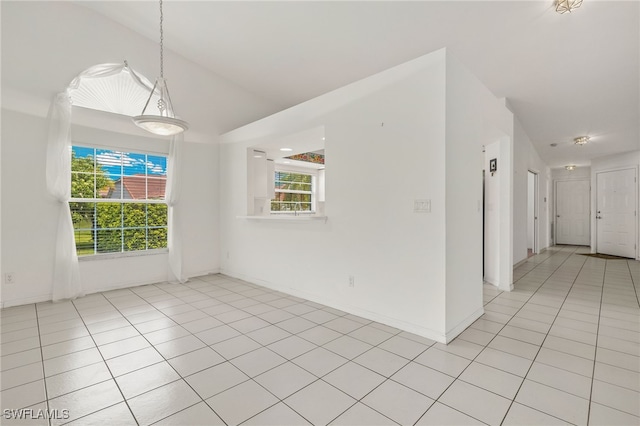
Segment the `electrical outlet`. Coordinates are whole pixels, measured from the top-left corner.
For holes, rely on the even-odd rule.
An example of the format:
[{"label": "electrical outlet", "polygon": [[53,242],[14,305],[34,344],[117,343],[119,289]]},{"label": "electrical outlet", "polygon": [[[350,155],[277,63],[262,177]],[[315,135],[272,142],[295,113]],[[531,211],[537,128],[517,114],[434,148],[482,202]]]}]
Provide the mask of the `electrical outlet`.
[{"label": "electrical outlet", "polygon": [[7,284],[14,284],[15,282],[15,273],[11,272],[9,272],[4,274],[4,283]]},{"label": "electrical outlet", "polygon": [[353,288],[354,286],[355,288],[355,277],[352,275],[350,275],[349,278],[349,287]]},{"label": "electrical outlet", "polygon": [[431,211],[431,200],[429,199],[423,199],[421,200],[415,200],[414,203],[414,212],[417,213],[430,213]]}]

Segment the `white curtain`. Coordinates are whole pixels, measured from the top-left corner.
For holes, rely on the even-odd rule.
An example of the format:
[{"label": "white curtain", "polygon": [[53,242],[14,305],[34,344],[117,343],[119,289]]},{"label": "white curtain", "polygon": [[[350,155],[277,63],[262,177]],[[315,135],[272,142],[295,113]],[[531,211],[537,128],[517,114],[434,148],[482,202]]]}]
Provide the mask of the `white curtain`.
[{"label": "white curtain", "polygon": [[182,265],[183,261],[182,252],[182,234],[180,229],[179,209],[177,206],[180,196],[181,168],[183,143],[183,134],[181,133],[172,137],[170,145],[167,170],[166,202],[168,206],[168,240],[169,260],[168,281],[184,283],[188,279],[183,275]]},{"label": "white curtain", "polygon": [[151,91],[152,87],[151,83],[145,78],[138,75],[133,69],[129,67],[126,61],[120,65],[120,63],[102,64],[96,65],[87,69],[74,78],[69,85],[67,90],[74,90],[79,87],[82,79],[87,78],[101,78],[111,76],[120,73],[123,69],[127,69],[135,82],[139,84],[148,91]]},{"label": "white curtain", "polygon": [[[126,61],[124,64],[103,64],[92,67],[84,71],[71,81],[67,89],[55,96],[50,107],[48,118],[49,127],[46,164],[46,186],[49,194],[59,202],[59,212],[54,259],[54,268],[52,284],[52,301],[77,298],[84,295],[80,276],[78,259],[76,250],[72,218],[69,206],[69,202],[71,195],[71,146],[70,133],[72,102],[72,92],[79,87],[82,78],[97,78],[117,74],[127,67]],[[150,89],[135,73],[130,72],[136,82]]]},{"label": "white curtain", "polygon": [[[59,203],[59,219],[57,231],[52,296],[53,301],[76,298],[84,295],[80,277],[78,259],[75,244],[73,225],[69,204],[71,193],[71,149],[70,130],[73,93],[80,85],[82,79],[102,78],[120,73],[124,69],[128,70],[134,81],[148,91],[152,89],[151,83],[145,78],[140,76],[125,63],[121,64],[100,64],[87,69],[74,78],[65,91],[56,95],[51,105],[48,118],[49,128],[46,167],[46,182],[48,191]],[[182,270],[182,243],[177,205],[180,193],[179,182],[183,137],[181,133],[171,140],[168,164],[168,177],[166,197],[168,208],[169,281],[187,282]]]},{"label": "white curtain", "polygon": [[59,217],[57,230],[52,295],[52,301],[79,297],[84,294],[81,284],[78,261],[74,238],[73,224],[68,202],[71,194],[71,164],[70,137],[71,103],[67,90],[55,96],[49,111],[49,127],[46,166],[46,184],[48,192],[59,202]]}]

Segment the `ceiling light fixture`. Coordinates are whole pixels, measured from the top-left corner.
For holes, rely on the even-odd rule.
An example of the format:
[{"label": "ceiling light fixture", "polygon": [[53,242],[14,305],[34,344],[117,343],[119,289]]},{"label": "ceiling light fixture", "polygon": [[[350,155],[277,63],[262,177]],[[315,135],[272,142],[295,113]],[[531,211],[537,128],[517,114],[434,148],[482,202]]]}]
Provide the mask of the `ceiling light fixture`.
[{"label": "ceiling light fixture", "polygon": [[[164,136],[171,136],[182,132],[188,129],[188,123],[175,117],[173,108],[163,71],[163,17],[162,0],[160,0],[160,77],[157,78],[149,97],[142,111],[141,115],[133,117],[133,122],[139,127],[154,134]],[[158,115],[148,114],[147,109],[155,92],[159,97],[157,103]]]},{"label": "ceiling light fixture", "polygon": [[571,171],[575,169],[577,167],[574,165],[566,165],[565,168],[566,170]]},{"label": "ceiling light fixture", "polygon": [[569,12],[571,12],[576,9],[580,7],[583,1],[584,0],[556,0],[556,12],[563,14]]},{"label": "ceiling light fixture", "polygon": [[574,138],[574,143],[577,145],[584,145],[589,142],[590,138],[589,136],[582,136]]},{"label": "ceiling light fixture", "polygon": [[291,148],[280,148],[280,151],[285,152],[290,152],[294,150]]}]

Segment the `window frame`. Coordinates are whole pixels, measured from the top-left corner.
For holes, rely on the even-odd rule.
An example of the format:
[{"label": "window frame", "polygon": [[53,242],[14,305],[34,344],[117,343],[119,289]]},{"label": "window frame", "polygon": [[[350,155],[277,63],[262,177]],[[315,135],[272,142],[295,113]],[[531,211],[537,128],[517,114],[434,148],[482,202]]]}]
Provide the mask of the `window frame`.
[{"label": "window frame", "polygon": [[[318,170],[313,168],[305,168],[276,163],[273,177],[274,197],[269,202],[270,215],[313,215],[317,214]],[[311,195],[311,210],[307,211],[275,211],[271,210],[271,202],[278,202],[275,198],[278,193],[307,194]],[[276,186],[276,175],[278,172],[283,173],[287,173],[305,175],[311,176],[311,191],[293,190],[279,190]]]},{"label": "window frame", "polygon": [[[70,197],[68,203],[71,210],[71,203],[94,203],[94,219],[93,226],[89,228],[73,228],[77,254],[78,248],[75,239],[77,231],[90,231],[94,240],[94,254],[78,255],[78,261],[142,256],[168,253],[168,247],[156,248],[148,248],[149,242],[149,230],[156,229],[166,229],[167,239],[169,234],[168,205],[166,198],[166,185],[163,199],[132,199],[124,198],[124,184],[119,198],[98,198],[97,188],[94,188],[94,198],[80,197]],[[140,204],[144,205],[163,204],[167,207],[167,217],[166,226],[149,226],[149,213],[145,207],[145,226],[124,226],[125,215],[122,209],[120,215],[120,226],[112,228],[101,228],[97,226],[95,219],[98,203],[106,203],[122,205],[123,209],[125,204]],[[148,156],[161,157],[168,163],[169,157],[168,152],[157,152],[136,148],[108,146],[98,144],[73,141],[69,148],[69,155],[71,156],[74,148],[92,149],[94,161],[96,157],[96,150],[106,150],[122,154],[144,155],[146,161]],[[117,230],[122,232],[122,240],[119,251],[97,253],[96,233],[101,230]],[[124,230],[145,229],[145,249],[126,250],[124,244]],[[147,173],[145,168],[145,192],[148,196],[148,178],[155,175]],[[166,165],[167,174],[154,176],[164,176],[168,183],[168,165]],[[70,185],[74,172],[72,165],[70,175]],[[120,178],[128,176],[121,172]],[[94,176],[96,162],[94,165]]]}]

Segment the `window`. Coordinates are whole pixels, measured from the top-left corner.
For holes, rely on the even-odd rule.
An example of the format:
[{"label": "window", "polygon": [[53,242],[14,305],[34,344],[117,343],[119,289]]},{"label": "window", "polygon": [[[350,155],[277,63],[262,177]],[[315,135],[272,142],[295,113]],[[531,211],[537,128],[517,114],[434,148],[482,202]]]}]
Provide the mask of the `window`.
[{"label": "window", "polygon": [[79,256],[109,253],[141,251],[167,248],[167,206],[165,202],[165,192],[167,177],[167,156],[127,152],[78,146],[72,146],[71,196],[70,205],[75,236],[76,249]]},{"label": "window", "polygon": [[315,210],[314,187],[315,176],[311,174],[287,171],[275,171],[275,197],[271,201],[271,212],[306,212],[313,213]]}]

